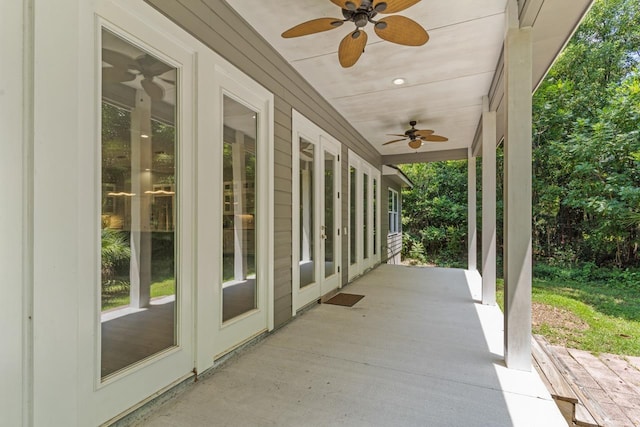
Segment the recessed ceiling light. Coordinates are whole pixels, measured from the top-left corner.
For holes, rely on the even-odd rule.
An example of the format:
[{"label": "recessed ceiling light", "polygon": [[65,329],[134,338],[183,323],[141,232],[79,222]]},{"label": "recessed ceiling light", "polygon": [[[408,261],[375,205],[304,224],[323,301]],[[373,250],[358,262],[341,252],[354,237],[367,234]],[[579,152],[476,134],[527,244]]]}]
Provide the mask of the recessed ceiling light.
[{"label": "recessed ceiling light", "polygon": [[402,85],[406,83],[406,79],[402,78],[396,78],[392,81],[394,85]]}]

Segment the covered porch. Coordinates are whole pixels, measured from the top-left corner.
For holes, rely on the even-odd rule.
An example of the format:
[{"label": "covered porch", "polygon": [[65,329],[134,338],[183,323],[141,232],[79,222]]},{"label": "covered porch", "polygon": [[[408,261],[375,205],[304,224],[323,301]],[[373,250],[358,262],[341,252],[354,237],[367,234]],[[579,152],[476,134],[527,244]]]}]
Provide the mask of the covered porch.
[{"label": "covered porch", "polygon": [[458,269],[411,267],[384,264],[344,288],[342,292],[365,295],[352,307],[323,304],[314,306],[265,339],[243,350],[162,405],[149,405],[144,412],[148,415],[139,425],[167,426],[172,425],[235,425],[391,425],[558,426],[567,425],[535,370],[529,372],[506,368],[503,353],[503,317],[498,307],[481,303],[481,279],[477,273]]}]

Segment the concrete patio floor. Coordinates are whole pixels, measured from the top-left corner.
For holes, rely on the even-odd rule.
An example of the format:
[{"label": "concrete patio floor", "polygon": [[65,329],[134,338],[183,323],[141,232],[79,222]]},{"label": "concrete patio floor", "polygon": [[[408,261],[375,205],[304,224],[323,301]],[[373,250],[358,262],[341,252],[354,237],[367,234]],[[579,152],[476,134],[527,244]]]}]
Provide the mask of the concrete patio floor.
[{"label": "concrete patio floor", "polygon": [[190,386],[182,393],[153,410],[139,426],[500,426],[563,426],[567,425],[536,372],[509,370],[503,365],[503,331],[502,314],[496,306],[480,305],[480,277],[458,269],[428,268],[383,265],[341,290],[366,296],[352,308],[325,304],[313,307],[270,336],[227,361],[212,374]]}]

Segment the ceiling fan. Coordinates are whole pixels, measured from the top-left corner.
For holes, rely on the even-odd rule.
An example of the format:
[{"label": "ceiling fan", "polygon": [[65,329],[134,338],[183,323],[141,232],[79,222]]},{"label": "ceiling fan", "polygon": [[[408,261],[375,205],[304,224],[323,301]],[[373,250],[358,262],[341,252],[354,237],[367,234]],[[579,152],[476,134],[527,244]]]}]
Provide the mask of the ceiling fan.
[{"label": "ceiling fan", "polygon": [[404,16],[396,15],[385,17],[377,21],[373,19],[377,14],[387,14],[399,12],[419,2],[421,0],[329,0],[333,3],[341,7],[344,19],[332,18],[317,18],[297,25],[282,33],[282,38],[290,38],[313,34],[338,28],[345,22],[350,21],[356,25],[356,29],[343,38],[339,46],[338,55],[341,66],[346,68],[352,66],[357,62],[364,50],[367,40],[367,35],[363,29],[369,22],[373,24],[375,33],[382,39],[398,44],[410,46],[418,46],[423,45],[429,40],[429,36],[425,29],[418,23]]},{"label": "ceiling fan", "polygon": [[389,134],[393,136],[401,136],[401,139],[392,140],[385,143],[382,145],[386,145],[403,141],[409,140],[408,143],[409,147],[416,150],[421,147],[424,142],[444,142],[448,141],[448,138],[439,135],[435,135],[433,130],[420,130],[415,128],[417,121],[410,121],[411,128],[405,131],[404,134]]},{"label": "ceiling fan", "polygon": [[157,77],[169,84],[175,84],[175,82],[164,78],[158,77],[174,68],[170,66],[150,55],[144,54],[134,58],[113,50],[102,48],[102,60],[113,67],[102,67],[102,73],[103,81],[109,83],[119,83],[132,81],[136,79],[137,75],[144,76],[140,82],[145,91],[153,101],[159,101],[163,99],[164,95],[164,88],[153,80]]}]

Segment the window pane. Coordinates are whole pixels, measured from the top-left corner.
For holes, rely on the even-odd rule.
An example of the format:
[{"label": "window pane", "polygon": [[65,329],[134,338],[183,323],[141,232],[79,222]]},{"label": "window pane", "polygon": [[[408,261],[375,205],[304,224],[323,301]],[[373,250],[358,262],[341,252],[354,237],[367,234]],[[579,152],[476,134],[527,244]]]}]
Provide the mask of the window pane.
[{"label": "window pane", "polygon": [[335,159],[334,155],[325,151],[325,165],[324,174],[325,210],[324,215],[325,229],[324,231],[326,236],[325,243],[325,277],[331,276],[335,271],[334,255],[335,247],[335,242],[334,207],[335,188],[334,184],[335,176],[334,165]]},{"label": "window pane", "polygon": [[176,242],[176,127],[176,69],[104,29],[102,33],[101,174],[102,192],[101,227],[101,376],[104,377],[176,344],[176,268],[175,264]]},{"label": "window pane", "polygon": [[314,242],[315,242],[314,234],[315,230],[314,223],[314,160],[315,148],[313,144],[307,141],[301,139],[300,142],[300,214],[300,287],[304,287],[315,282]]},{"label": "window pane", "polygon": [[257,113],[227,96],[224,96],[223,111],[224,124],[223,137],[223,278],[223,322],[256,308],[256,285],[255,255],[256,215],[255,198]]},{"label": "window pane", "polygon": [[356,263],[357,259],[356,246],[357,248],[356,235],[356,169],[350,166],[350,263],[352,264]]},{"label": "window pane", "polygon": [[395,191],[390,189],[389,192],[389,233],[394,233],[399,232],[398,211],[398,193]]},{"label": "window pane", "polygon": [[368,183],[369,179],[368,174],[363,174],[363,258],[367,260],[369,255],[368,244],[369,240],[368,231],[368,212],[369,202]]},{"label": "window pane", "polygon": [[377,253],[377,180],[373,178],[373,198],[372,202],[373,208],[373,253],[375,256]]}]

